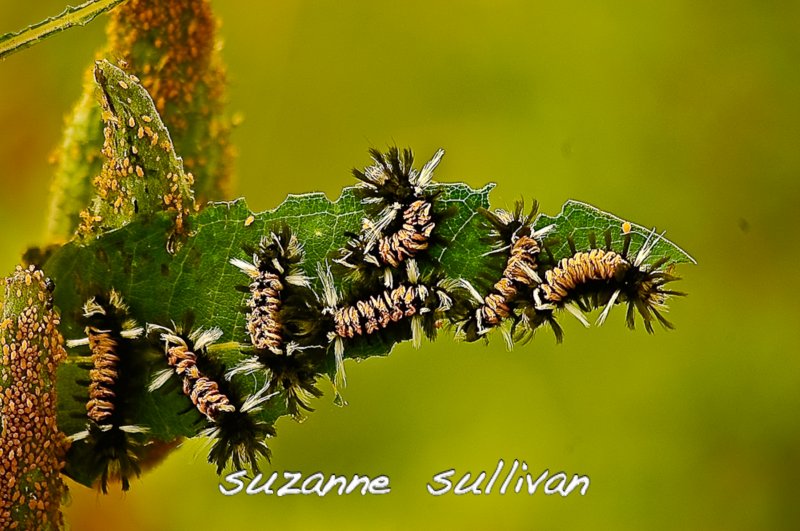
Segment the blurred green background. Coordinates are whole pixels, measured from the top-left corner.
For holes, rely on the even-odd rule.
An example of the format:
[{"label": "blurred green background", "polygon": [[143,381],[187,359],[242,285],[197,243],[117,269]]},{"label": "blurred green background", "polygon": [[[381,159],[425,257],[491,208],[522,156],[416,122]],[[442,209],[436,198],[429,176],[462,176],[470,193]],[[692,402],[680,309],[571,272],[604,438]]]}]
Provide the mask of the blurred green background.
[{"label": "blurred green background", "polygon": [[[565,315],[566,342],[557,346],[548,332],[509,354],[498,339],[489,346],[457,344],[444,338],[417,351],[404,344],[388,358],[348,365],[347,408],[332,406],[330,389],[303,426],[283,418],[273,443],[273,470],[391,476],[392,494],[378,497],[222,497],[214,471],[193,441],[135,484],[129,493],[104,496],[73,484],[66,515],[73,529],[317,528],[378,529],[433,528],[788,529],[800,522],[800,360],[797,356],[800,168],[800,2],[526,2],[509,0],[476,2],[216,2],[230,78],[230,108],[245,116],[233,139],[239,148],[237,190],[255,211],[274,207],[288,194],[323,189],[331,198],[352,181],[348,169],[367,164],[366,148],[410,144],[423,159],[440,146],[448,150],[436,177],[478,186],[494,180],[493,206],[507,206],[520,197],[539,199],[544,211],[555,214],[567,198],[581,199],[639,223],[657,227],[695,256],[700,266],[680,269],[689,298],[673,300],[671,316],[678,330],[649,335],[624,329],[624,311],[615,311],[605,327],[586,330]],[[0,270],[10,271],[27,245],[42,244],[51,167],[47,160],[59,138],[63,118],[79,95],[82,76],[103,39],[104,16],[85,29],[73,30],[0,62]],[[459,472],[492,470],[499,459],[525,459],[532,470],[587,474],[592,480],[587,496],[428,496],[424,486],[433,474],[455,466]],[[14,30],[61,10],[64,0],[1,1],[0,32]]]}]

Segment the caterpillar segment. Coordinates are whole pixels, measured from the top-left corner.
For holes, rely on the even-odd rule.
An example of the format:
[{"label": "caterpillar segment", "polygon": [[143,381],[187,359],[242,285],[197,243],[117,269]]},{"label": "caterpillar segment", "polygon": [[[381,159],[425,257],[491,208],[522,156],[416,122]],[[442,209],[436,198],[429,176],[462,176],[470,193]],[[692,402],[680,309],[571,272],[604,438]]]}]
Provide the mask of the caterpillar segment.
[{"label": "caterpillar segment", "polygon": [[534,231],[533,224],[538,208],[536,201],[528,214],[524,214],[524,203],[518,202],[513,212],[498,209],[494,212],[482,211],[490,230],[488,239],[493,247],[487,254],[505,258],[499,278],[493,280],[487,294],[483,296],[471,283],[463,279],[459,280],[458,284],[465,295],[456,307],[452,320],[457,324],[457,331],[468,341],[475,341],[495,329],[500,331],[509,349],[513,346],[512,331],[519,319],[516,312],[517,300],[521,292],[542,282],[538,272],[538,258],[541,248],[540,243],[542,239],[553,227],[549,226]]},{"label": "caterpillar segment", "polygon": [[144,442],[141,436],[149,431],[147,427],[133,424],[128,399],[143,374],[141,351],[135,347],[144,330],[129,316],[129,308],[116,290],[111,290],[108,294],[91,298],[83,305],[83,317],[86,322],[86,337],[67,341],[67,347],[73,349],[89,346],[89,363],[79,363],[80,367],[88,368],[86,412],[87,422],[85,429],[69,436],[73,443],[71,452],[88,451],[93,455],[91,466],[93,476],[98,478],[99,488],[107,494],[109,482],[116,480],[120,481],[123,492],[130,488],[130,479],[140,474],[140,459]]},{"label": "caterpillar segment", "polygon": [[393,287],[393,272],[407,260],[423,255],[431,245],[435,229],[443,214],[435,211],[434,204],[437,193],[432,191],[433,173],[444,153],[440,148],[419,172],[413,168],[413,153],[407,149],[401,152],[394,146],[385,154],[373,149],[371,153],[374,163],[363,171],[353,170],[354,175],[360,182],[356,190],[370,217],[364,219],[361,234],[353,234],[334,262],[357,277],[368,276],[375,273],[383,277],[385,287]]},{"label": "caterpillar segment", "polygon": [[271,453],[266,440],[275,435],[274,426],[259,419],[257,414],[264,403],[276,394],[267,394],[265,388],[243,398],[234,384],[224,378],[224,369],[209,355],[208,350],[223,334],[219,328],[204,329],[199,328],[185,335],[179,328],[171,329],[158,325],[150,325],[147,331],[160,333],[160,339],[164,344],[164,352],[168,368],[157,373],[150,386],[151,391],[160,388],[174,375],[180,378],[183,394],[190,399],[194,407],[205,419],[208,425],[199,434],[210,439],[209,462],[216,465],[218,474],[230,466],[238,470],[245,466],[258,471],[260,457],[271,458]]},{"label": "caterpillar segment", "polygon": [[629,328],[634,329],[636,312],[640,315],[648,332],[653,333],[653,322],[658,321],[667,329],[674,327],[663,315],[667,310],[667,299],[671,296],[679,296],[684,294],[664,287],[669,283],[679,279],[669,272],[669,259],[663,258],[651,264],[646,263],[654,247],[663,236],[652,231],[632,259],[628,257],[631,241],[631,232],[623,230],[623,246],[619,252],[612,249],[610,233],[606,233],[606,249],[594,248],[587,251],[577,251],[571,241],[573,255],[557,262],[555,266],[545,272],[544,281],[531,291],[532,302],[526,313],[529,327],[536,327],[556,310],[578,306],[583,312],[602,307],[603,309],[596,322],[599,326],[604,323],[612,307],[620,303],[627,304],[626,322]]},{"label": "caterpillar segment", "polygon": [[407,281],[392,288],[387,288],[375,294],[343,302],[334,285],[333,276],[329,267],[321,265],[318,270],[323,287],[323,313],[330,318],[330,330],[326,338],[333,344],[336,366],[336,383],[343,387],[346,383],[343,362],[346,342],[362,338],[367,339],[375,337],[392,342],[405,338],[409,330],[414,347],[419,347],[423,336],[435,338],[439,319],[452,307],[453,300],[450,294],[454,286],[453,282],[447,279],[436,282],[422,282],[416,261],[410,259],[406,264]]},{"label": "caterpillar segment", "polygon": [[281,231],[262,237],[257,249],[252,254],[252,263],[238,258],[231,259],[230,263],[239,269],[251,279],[249,286],[250,297],[247,302],[246,326],[251,342],[256,349],[268,350],[276,354],[284,354],[292,347],[285,339],[282,309],[293,287],[307,292],[310,286],[309,280],[303,273],[301,267],[304,255],[303,248],[296,236],[288,227],[284,227]]}]

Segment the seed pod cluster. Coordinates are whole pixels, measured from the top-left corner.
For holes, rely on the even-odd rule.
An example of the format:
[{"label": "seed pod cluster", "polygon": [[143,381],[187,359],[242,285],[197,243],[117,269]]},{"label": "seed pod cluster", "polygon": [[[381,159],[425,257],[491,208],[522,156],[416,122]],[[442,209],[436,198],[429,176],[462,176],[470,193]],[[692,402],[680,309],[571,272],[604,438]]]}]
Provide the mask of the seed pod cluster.
[{"label": "seed pod cluster", "polygon": [[0,305],[0,441],[0,529],[62,529],[63,521],[59,508],[67,488],[61,477],[69,441],[58,429],[56,418],[57,395],[55,385],[57,367],[66,357],[63,339],[58,330],[60,318],[52,309],[50,284],[41,271],[32,266],[24,269],[18,266],[14,274],[5,280],[0,297],[4,301]]}]

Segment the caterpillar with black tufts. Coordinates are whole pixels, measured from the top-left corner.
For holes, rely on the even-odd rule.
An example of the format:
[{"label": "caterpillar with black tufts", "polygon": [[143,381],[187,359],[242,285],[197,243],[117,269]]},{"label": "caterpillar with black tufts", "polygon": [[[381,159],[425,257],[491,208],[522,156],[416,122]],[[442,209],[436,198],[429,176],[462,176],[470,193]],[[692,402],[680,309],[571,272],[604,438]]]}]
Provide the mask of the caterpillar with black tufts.
[{"label": "caterpillar with black tufts", "polygon": [[401,267],[402,263],[419,255],[430,248],[435,228],[446,213],[437,212],[435,201],[438,194],[432,187],[434,171],[444,154],[444,150],[439,149],[429,161],[419,171],[413,168],[414,157],[411,150],[392,147],[385,154],[375,149],[370,150],[374,164],[362,170],[354,169],[352,174],[360,181],[355,190],[370,217],[363,220],[363,231],[359,234],[348,234],[351,238],[334,262],[350,271],[358,280],[376,273],[382,274],[385,287],[393,287],[393,271]]},{"label": "caterpillar with black tufts", "polygon": [[[632,235],[630,223],[624,222],[622,228],[622,248],[618,251],[613,250],[610,230],[604,233],[606,244],[604,250],[595,246],[587,251],[578,251],[572,239],[567,239],[573,254],[560,260],[551,268],[545,271],[543,281],[529,292],[529,298],[522,312],[523,320],[522,335],[527,334],[546,322],[555,324],[553,311],[575,305],[582,311],[604,308],[596,321],[599,326],[604,323],[612,307],[621,303],[627,304],[626,322],[629,328],[634,329],[636,312],[640,315],[648,332],[653,333],[653,322],[657,321],[665,328],[669,329],[674,327],[662,314],[667,311],[666,303],[669,297],[686,295],[684,293],[664,288],[667,284],[680,279],[671,273],[668,257],[662,258],[650,263],[646,263],[655,246],[664,234],[658,235],[652,230],[633,257],[629,257]],[[561,333],[557,329],[556,334],[560,340]]]},{"label": "caterpillar with black tufts", "polygon": [[133,343],[142,336],[143,329],[129,316],[128,308],[117,291],[111,290],[107,296],[97,296],[90,299],[83,305],[83,316],[87,323],[85,338],[66,341],[69,349],[88,345],[90,362],[78,365],[89,370],[89,380],[84,382],[88,387],[87,415],[88,419],[86,429],[70,436],[73,443],[72,451],[79,451],[79,443],[91,446],[93,476],[98,477],[101,490],[107,494],[109,481],[118,479],[124,491],[129,490],[131,477],[140,475],[139,463],[144,436],[149,428],[130,423],[131,414],[129,401],[145,370],[138,352]]},{"label": "caterpillar with black tufts", "polygon": [[324,305],[323,314],[329,318],[327,338],[334,348],[336,367],[336,382],[343,387],[346,382],[343,364],[345,342],[358,338],[376,338],[381,341],[392,342],[410,338],[415,347],[420,346],[423,335],[431,339],[435,338],[439,321],[452,306],[451,292],[455,284],[450,280],[422,279],[415,260],[408,260],[406,264],[406,281],[392,288],[387,288],[377,293],[351,298],[344,303],[335,286],[330,267],[319,265],[318,272],[323,288],[322,298]]},{"label": "caterpillar with black tufts", "polygon": [[181,379],[183,392],[190,400],[199,413],[205,417],[209,426],[198,434],[212,439],[208,462],[216,464],[218,474],[231,464],[237,470],[247,465],[254,470],[259,470],[259,457],[271,458],[271,453],[266,440],[276,434],[272,425],[256,417],[261,405],[274,396],[263,389],[245,397],[241,397],[235,386],[223,378],[223,370],[207,353],[208,348],[223,335],[220,328],[198,329],[186,334],[179,329],[171,329],[158,325],[148,325],[148,333],[160,332],[160,339],[164,344],[164,353],[169,367],[157,373],[149,386],[151,392],[167,383],[174,373]]},{"label": "caterpillar with black tufts", "polygon": [[519,201],[512,212],[499,209],[495,211],[481,210],[489,229],[489,235],[486,239],[493,247],[486,255],[500,255],[505,257],[499,279],[487,278],[491,286],[483,297],[472,283],[464,279],[459,279],[458,286],[467,296],[459,298],[450,317],[460,334],[470,343],[484,337],[493,329],[500,329],[509,349],[513,347],[512,329],[518,318],[515,312],[518,295],[526,288],[539,285],[542,281],[537,271],[542,238],[551,230],[551,225],[535,231],[533,225],[539,204],[534,200],[531,210],[525,215],[524,203]]}]

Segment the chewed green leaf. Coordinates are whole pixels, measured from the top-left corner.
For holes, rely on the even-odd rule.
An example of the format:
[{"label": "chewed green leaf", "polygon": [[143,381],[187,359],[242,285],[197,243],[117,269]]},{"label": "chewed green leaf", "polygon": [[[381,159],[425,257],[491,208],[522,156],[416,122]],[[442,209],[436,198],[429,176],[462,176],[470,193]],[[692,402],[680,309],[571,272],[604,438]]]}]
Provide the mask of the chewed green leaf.
[{"label": "chewed green leaf", "polygon": [[[322,288],[317,276],[317,265],[329,261],[348,240],[347,234],[360,232],[366,213],[353,188],[346,188],[335,202],[320,193],[289,196],[277,209],[253,214],[244,200],[209,204],[205,209],[186,218],[186,234],[178,250],[170,249],[170,237],[174,221],[171,213],[164,212],[138,219],[89,241],[76,240],[56,250],[45,266],[56,284],[55,303],[62,310],[63,334],[68,340],[85,335],[81,307],[87,299],[114,289],[121,293],[133,317],[141,324],[190,324],[195,327],[220,327],[224,335],[209,353],[228,369],[247,357],[249,340],[245,322],[248,278],[229,261],[233,258],[249,259],[247,249],[256,246],[262,237],[287,224],[303,244],[305,259],[302,266],[317,294]],[[442,275],[478,283],[478,278],[498,276],[497,257],[486,253],[491,250],[481,209],[488,208],[491,184],[477,190],[460,183],[440,184],[436,201],[450,213],[436,226],[441,243],[428,251],[440,262]],[[589,248],[592,240],[603,246],[607,232],[615,249],[621,246],[623,229],[632,232],[631,252],[635,253],[648,237],[654,238],[653,232],[582,203],[569,201],[555,218],[541,214],[535,223],[538,228],[554,225],[548,236],[548,248],[557,260],[570,255],[569,236],[578,248]],[[136,424],[149,427],[153,441],[171,441],[179,437],[195,435],[202,425],[196,412],[181,414],[192,406],[188,398],[179,391],[180,382],[176,378],[172,385],[152,393],[143,388],[138,396],[131,398]],[[60,416],[67,432],[82,429],[85,412],[86,388],[73,384],[88,377],[86,370],[68,362],[62,369]],[[365,341],[349,344],[344,356],[351,359],[386,355],[392,350],[392,344]],[[660,238],[648,260],[668,257],[675,263],[693,262],[690,256],[666,239]],[[278,395],[266,402],[258,415],[268,423],[288,413],[284,396]],[[141,355],[152,360],[153,374],[164,366],[161,347],[151,339],[141,343]],[[232,383],[245,397],[264,385],[263,377],[237,375]],[[334,356],[330,348],[318,373],[331,375],[334,370]],[[71,465],[77,479],[88,483],[92,479],[80,476],[80,463]]]},{"label": "chewed green leaf", "polygon": [[[231,258],[249,258],[243,248],[256,245],[262,236],[284,224],[290,226],[305,247],[304,271],[315,278],[317,264],[333,256],[347,241],[346,233],[360,231],[365,213],[352,188],[346,188],[337,200],[331,201],[322,193],[291,196],[274,210],[255,214],[251,212],[244,200],[211,204],[202,211],[187,218],[187,237],[174,255],[168,249],[172,218],[167,212],[134,221],[88,242],[74,241],[57,250],[45,266],[56,285],[55,302],[62,312],[64,336],[72,340],[85,334],[81,307],[87,299],[114,289],[120,292],[137,322],[158,324],[187,323],[204,327],[219,326],[224,332],[220,347],[212,352],[229,368],[245,358],[238,345],[248,342],[243,308],[249,295],[236,289],[248,283],[247,277],[229,263]],[[490,186],[475,191],[463,184],[443,184],[438,199],[445,207],[454,206],[454,214],[443,221],[440,228],[444,241],[459,243],[432,250],[441,260],[444,270],[472,278],[480,273],[483,248],[480,237],[478,208],[487,207]],[[180,436],[192,436],[198,431],[197,414],[179,414],[191,406],[188,398],[175,390],[177,382],[171,391],[159,390],[151,394],[145,389],[130,402],[136,404],[135,423],[149,427],[153,440],[168,441]],[[67,434],[84,429],[88,390],[74,382],[88,379],[88,371],[72,363],[64,364],[61,370],[60,419]],[[261,417],[271,422],[287,412],[282,397],[275,397],[262,408]],[[348,351],[348,357],[363,357],[388,354],[391,345],[372,345]],[[164,366],[159,363],[159,345],[143,345],[143,355],[153,360],[154,372]],[[262,385],[250,376],[235,379],[246,395]],[[80,477],[81,466],[73,466],[75,479],[89,483],[91,478]],[[333,366],[332,354],[330,366],[319,368],[326,374]]]},{"label": "chewed green leaf", "polygon": [[443,204],[455,206],[456,216],[446,220],[438,230],[443,240],[447,242],[446,246],[439,248],[434,248],[431,252],[441,263],[448,276],[455,278],[462,278],[473,279],[485,271],[486,259],[484,255],[490,248],[484,240],[485,235],[479,227],[481,216],[477,208],[489,208],[488,195],[495,185],[490,183],[479,190],[473,190],[465,185],[447,185],[446,191],[439,199]]},{"label": "chewed green leaf", "polygon": [[634,256],[649,238],[653,240],[658,239],[644,263],[651,263],[666,257],[673,263],[697,263],[690,255],[671,241],[663,237],[663,233],[653,228],[648,228],[623,219],[585,203],[569,199],[564,205],[561,212],[554,217],[542,214],[535,220],[534,227],[539,230],[552,224],[552,230],[547,234],[548,248],[557,261],[571,255],[568,238],[572,238],[577,249],[584,250],[591,248],[591,239],[594,238],[598,246],[604,246],[606,241],[606,232],[610,236],[612,249],[618,250],[622,247],[626,230],[631,234],[629,256]]},{"label": "chewed green leaf", "polygon": [[[159,216],[146,222],[136,222],[108,233],[89,243],[72,242],[59,249],[47,263],[48,272],[57,283],[74,289],[56,289],[56,304],[64,310],[64,328],[67,338],[82,334],[80,307],[90,297],[114,288],[120,292],[139,321],[157,323],[177,322],[184,316],[191,314],[197,326],[221,326],[225,340],[245,341],[244,314],[241,309],[248,296],[235,288],[247,283],[240,271],[229,263],[230,258],[249,258],[243,248],[256,245],[261,237],[285,223],[290,226],[304,246],[305,254],[304,269],[307,275],[316,278],[316,266],[344,245],[348,239],[345,233],[360,231],[364,210],[350,188],[346,188],[336,201],[331,201],[322,193],[291,196],[274,210],[257,214],[251,213],[244,200],[212,204],[188,219],[189,234],[183,246],[172,256],[167,249],[170,222],[168,216]],[[442,222],[441,231],[446,241],[458,242],[432,252],[440,257],[443,269],[451,275],[473,278],[481,272],[481,256],[484,245],[471,244],[480,240],[478,208],[488,206],[489,186],[476,191],[463,184],[446,184],[438,200],[458,205],[456,214]]]}]

